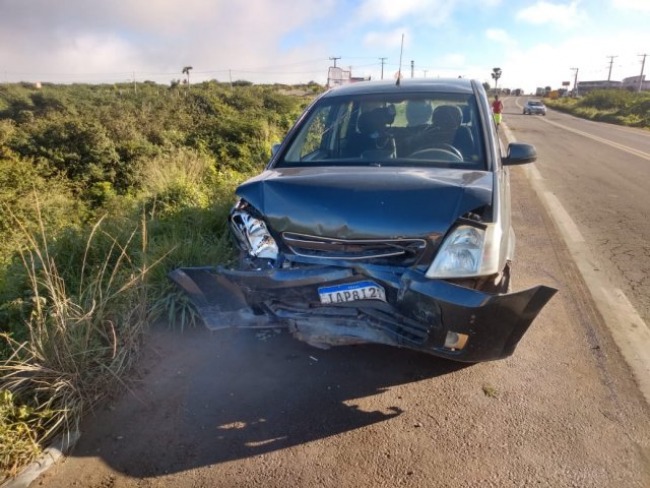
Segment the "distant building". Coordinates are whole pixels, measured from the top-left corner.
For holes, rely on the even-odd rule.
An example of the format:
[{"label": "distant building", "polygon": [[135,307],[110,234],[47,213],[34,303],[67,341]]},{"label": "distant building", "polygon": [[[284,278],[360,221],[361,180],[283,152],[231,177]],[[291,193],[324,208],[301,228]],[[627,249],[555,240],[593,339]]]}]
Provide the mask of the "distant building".
[{"label": "distant building", "polygon": [[339,67],[330,67],[328,71],[328,80],[327,87],[330,88],[337,86],[363,81],[369,81],[370,77],[351,77],[351,71],[343,69]]},{"label": "distant building", "polygon": [[617,89],[622,87],[622,82],[618,81],[609,80],[600,80],[596,81],[582,81],[578,82],[578,94],[583,95],[594,90],[613,89]]},{"label": "distant building", "polygon": [[624,89],[631,91],[638,91],[640,86],[641,91],[650,90],[650,81],[645,81],[645,75],[641,76],[637,76],[629,77],[623,79],[621,87]]}]

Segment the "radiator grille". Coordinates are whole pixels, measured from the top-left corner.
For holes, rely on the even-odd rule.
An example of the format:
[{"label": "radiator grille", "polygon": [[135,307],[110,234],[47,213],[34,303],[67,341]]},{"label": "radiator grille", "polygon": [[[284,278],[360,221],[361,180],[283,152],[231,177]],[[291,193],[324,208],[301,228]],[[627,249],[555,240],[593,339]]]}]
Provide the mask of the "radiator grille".
[{"label": "radiator grille", "polygon": [[363,239],[359,240],[348,240],[328,238],[291,233],[284,233],[282,237],[284,242],[294,254],[302,256],[341,260],[356,260],[369,262],[388,263],[408,266],[416,262],[426,248],[426,241],[422,239],[402,239],[380,240]]}]

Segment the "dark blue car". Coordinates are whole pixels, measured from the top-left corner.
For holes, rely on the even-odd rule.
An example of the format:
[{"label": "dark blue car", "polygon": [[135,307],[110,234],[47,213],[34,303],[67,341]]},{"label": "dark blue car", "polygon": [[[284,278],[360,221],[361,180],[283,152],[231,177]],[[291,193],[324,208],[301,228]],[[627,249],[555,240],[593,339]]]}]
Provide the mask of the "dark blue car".
[{"label": "dark blue car", "polygon": [[221,267],[179,268],[170,277],[189,294],[208,327],[251,326],[286,326],[296,338],[320,347],[364,343],[377,343],[410,348],[457,361],[476,362],[508,357],[555,290],[542,286],[510,294],[510,264],[514,257],[515,241],[511,218],[508,166],[529,163],[537,158],[533,146],[511,143],[504,155],[493,123],[487,97],[480,82],[463,79],[357,83],[329,90],[309,106],[275,151],[265,170],[236,189],[238,200],[230,213],[230,226],[242,256],[236,270]]}]

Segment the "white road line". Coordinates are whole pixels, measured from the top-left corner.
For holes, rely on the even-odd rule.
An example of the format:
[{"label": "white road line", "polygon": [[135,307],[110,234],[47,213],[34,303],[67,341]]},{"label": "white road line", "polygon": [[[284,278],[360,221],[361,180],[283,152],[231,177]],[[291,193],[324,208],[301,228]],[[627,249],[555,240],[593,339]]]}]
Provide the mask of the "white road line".
[{"label": "white road line", "polygon": [[[610,140],[573,128],[564,125],[550,120],[544,117],[540,119],[547,123],[557,127],[591,139],[596,141],[624,151],[650,161],[650,154]],[[637,133],[636,131],[628,130],[624,130],[623,128],[613,127],[613,129],[630,133]],[[514,103],[520,108],[522,108],[517,98]],[[590,123],[594,121],[586,121]]]},{"label": "white road line", "polygon": [[[565,235],[565,238],[570,239],[571,243],[580,244],[585,243],[585,240],[574,222],[564,208],[557,197],[552,192],[544,191],[543,196],[549,206],[552,210],[553,214],[557,216],[558,224],[560,224]],[[537,185],[542,185],[541,178],[537,178],[538,182]]]},{"label": "white road line", "polygon": [[557,127],[563,129],[604,144],[614,148],[619,149],[628,153],[650,161],[650,154],[613,141],[596,136],[580,130],[569,127],[544,118],[542,120],[547,123]]},{"label": "white road line", "polygon": [[[560,230],[571,255],[575,262],[591,294],[595,304],[609,330],[616,344],[631,370],[642,394],[650,406],[650,330],[621,289],[614,287],[588,247],[577,226],[555,195],[546,189],[543,177],[533,165],[528,165],[523,168],[533,188]],[[502,122],[503,132],[508,142],[516,142],[511,132]]]}]

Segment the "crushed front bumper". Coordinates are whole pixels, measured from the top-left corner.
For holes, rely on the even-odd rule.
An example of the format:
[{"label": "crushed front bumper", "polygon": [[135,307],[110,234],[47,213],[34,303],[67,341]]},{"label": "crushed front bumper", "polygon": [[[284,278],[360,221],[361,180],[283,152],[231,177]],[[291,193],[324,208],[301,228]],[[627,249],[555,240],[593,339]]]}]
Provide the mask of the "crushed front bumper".
[{"label": "crushed front bumper", "polygon": [[[169,277],[188,294],[208,328],[288,326],[296,338],[317,346],[376,343],[408,348],[463,362],[479,362],[509,357],[534,319],[557,290],[544,286],[539,286],[512,294],[495,295],[458,286],[445,281],[426,279],[422,273],[411,270],[397,272],[390,268],[367,265],[358,265],[353,268],[331,266],[247,271],[210,267],[175,269]],[[386,301],[364,300],[333,304],[321,304],[318,288],[370,280],[385,289]],[[449,338],[463,338],[455,342]]]}]

